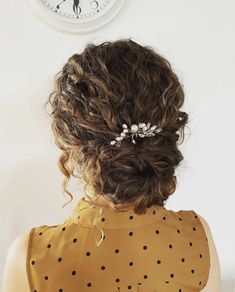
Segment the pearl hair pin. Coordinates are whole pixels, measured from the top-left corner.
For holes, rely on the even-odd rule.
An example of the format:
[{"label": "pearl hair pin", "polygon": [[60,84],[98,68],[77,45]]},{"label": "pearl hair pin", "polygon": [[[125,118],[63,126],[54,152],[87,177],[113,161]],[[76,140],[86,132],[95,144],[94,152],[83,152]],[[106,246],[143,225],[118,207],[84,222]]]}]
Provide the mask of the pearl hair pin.
[{"label": "pearl hair pin", "polygon": [[[162,128],[157,128],[157,125],[151,126],[151,123],[139,123],[138,125],[136,124],[132,124],[130,128],[130,130],[126,124],[122,124],[123,130],[120,134],[120,135],[110,142],[111,145],[114,145],[118,147],[121,145],[121,141],[125,138],[126,138],[130,136],[132,137],[132,143],[136,144],[136,142],[134,139],[135,135],[136,137],[138,136],[142,138],[145,137],[155,136],[155,133],[158,133],[162,131]],[[129,136],[128,134],[129,132]]]}]

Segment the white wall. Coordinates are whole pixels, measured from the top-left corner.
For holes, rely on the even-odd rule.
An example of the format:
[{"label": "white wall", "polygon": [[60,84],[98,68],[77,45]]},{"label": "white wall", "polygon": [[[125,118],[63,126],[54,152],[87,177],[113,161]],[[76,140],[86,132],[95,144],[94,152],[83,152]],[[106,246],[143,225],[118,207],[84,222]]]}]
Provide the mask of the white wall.
[{"label": "white wall", "polygon": [[234,115],[235,97],[234,72],[235,50],[234,32],[235,20],[235,2],[231,0],[218,1],[214,0],[143,1],[137,0],[128,0],[119,15],[106,26],[86,35],[72,35],[56,31],[39,20],[28,9],[25,1],[1,1],[0,36],[0,79],[1,83],[0,92],[1,103],[0,112],[0,197],[1,235],[0,274],[2,274],[6,252],[11,241],[22,232],[36,225],[60,223],[66,218],[82,193],[82,188],[78,190],[74,202],[62,210],[62,206],[67,200],[61,192],[62,177],[57,166],[58,150],[54,144],[48,116],[42,108],[51,88],[54,75],[74,52],[80,52],[88,41],[98,42],[117,39],[121,37],[130,37],[144,45],[150,45],[167,57],[184,83],[186,96],[185,109],[190,114],[190,132],[182,148],[185,159],[183,164],[178,170],[179,187],[166,204],[167,209],[193,209],[206,219],[211,227],[221,263],[223,283],[223,291],[230,292],[235,282],[235,272],[234,197],[234,168],[235,160]]}]

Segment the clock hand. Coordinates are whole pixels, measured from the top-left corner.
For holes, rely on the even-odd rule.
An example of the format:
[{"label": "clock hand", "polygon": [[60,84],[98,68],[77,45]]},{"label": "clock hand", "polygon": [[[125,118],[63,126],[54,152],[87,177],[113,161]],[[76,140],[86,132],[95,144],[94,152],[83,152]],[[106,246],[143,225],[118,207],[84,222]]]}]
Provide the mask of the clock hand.
[{"label": "clock hand", "polygon": [[57,7],[55,8],[60,9],[60,5],[66,1],[67,0],[63,0],[63,1],[55,6]]}]

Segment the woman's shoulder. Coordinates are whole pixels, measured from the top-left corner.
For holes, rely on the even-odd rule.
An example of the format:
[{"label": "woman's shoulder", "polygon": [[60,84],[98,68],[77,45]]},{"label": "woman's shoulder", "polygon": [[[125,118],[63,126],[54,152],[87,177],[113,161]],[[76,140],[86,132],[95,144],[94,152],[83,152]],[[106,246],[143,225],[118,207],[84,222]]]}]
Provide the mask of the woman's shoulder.
[{"label": "woman's shoulder", "polygon": [[16,237],[14,239],[9,246],[6,257],[3,278],[3,292],[10,292],[14,291],[25,292],[29,292],[30,290],[27,276],[26,265],[27,250],[28,246],[28,241],[31,231],[31,229],[22,233]]},{"label": "woman's shoulder", "polygon": [[[47,224],[40,225],[36,225],[16,236],[9,245],[6,257],[3,278],[3,292],[19,291],[20,292],[29,292],[30,290],[28,279],[28,275],[27,271],[28,265],[28,256],[32,245],[35,238],[39,238],[43,235],[52,233],[59,228],[63,229],[67,221],[54,225],[45,225]],[[20,282],[20,287],[18,286]]]},{"label": "woman's shoulder", "polygon": [[205,232],[208,244],[210,257],[210,268],[208,280],[206,286],[200,291],[205,292],[211,292],[209,291],[220,292],[221,290],[221,272],[220,263],[217,250],[216,247],[213,234],[211,228],[209,224],[204,217],[195,212],[196,215]]},{"label": "woman's shoulder", "polygon": [[198,241],[201,238],[199,242],[204,243],[200,246],[203,247],[207,256],[208,261],[207,261],[209,269],[208,276],[206,284],[201,291],[204,292],[211,292],[209,291],[217,292],[221,292],[221,271],[220,264],[213,233],[209,223],[204,217],[194,210],[192,209],[188,210],[183,209],[179,210],[167,210],[168,216],[176,222],[180,220],[184,227],[189,230],[199,231],[201,232],[193,232],[189,234],[197,234]]}]

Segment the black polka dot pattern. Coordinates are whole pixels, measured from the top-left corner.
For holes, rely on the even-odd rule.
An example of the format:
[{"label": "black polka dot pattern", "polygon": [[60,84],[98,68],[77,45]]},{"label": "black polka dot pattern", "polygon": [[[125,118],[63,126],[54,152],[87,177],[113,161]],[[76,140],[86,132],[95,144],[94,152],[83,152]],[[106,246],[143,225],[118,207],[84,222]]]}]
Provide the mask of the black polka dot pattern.
[{"label": "black polka dot pattern", "polygon": [[[32,291],[37,292],[39,286],[42,291],[46,291],[48,286],[54,291],[62,292],[69,291],[68,287],[74,290],[102,291],[103,283],[110,285],[110,291],[120,291],[124,290],[137,291],[137,287],[149,283],[157,284],[156,292],[169,289],[180,292],[186,292],[182,287],[188,287],[192,290],[202,290],[208,280],[209,258],[208,242],[198,216],[194,211],[168,211],[155,209],[149,209],[145,216],[135,214],[131,211],[126,213],[118,214],[112,213],[105,209],[98,222],[105,234],[103,237],[99,235],[103,242],[98,248],[93,242],[98,232],[94,226],[88,226],[92,221],[88,215],[93,210],[89,208],[87,213],[78,212],[75,208],[71,221],[67,221],[60,225],[52,226],[45,225],[36,227],[29,238],[28,271],[30,271],[29,278],[33,278]],[[128,273],[136,274],[136,280],[127,277]],[[88,276],[98,274],[95,278]],[[117,224],[122,227],[117,228]],[[203,239],[198,242],[198,238]]]}]

